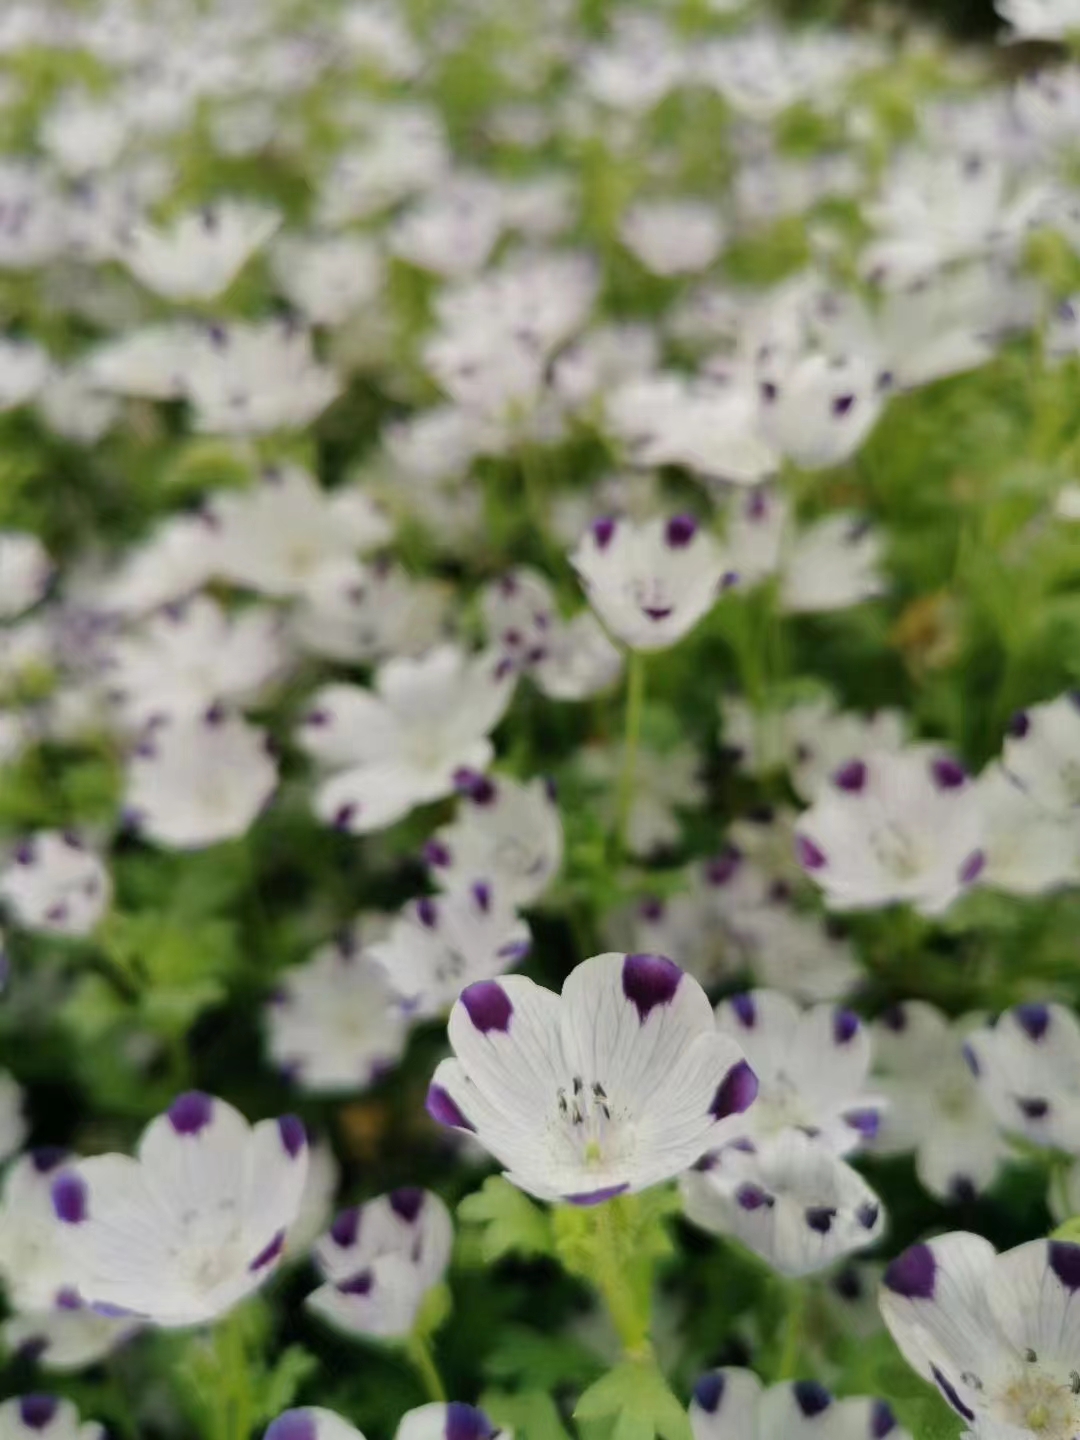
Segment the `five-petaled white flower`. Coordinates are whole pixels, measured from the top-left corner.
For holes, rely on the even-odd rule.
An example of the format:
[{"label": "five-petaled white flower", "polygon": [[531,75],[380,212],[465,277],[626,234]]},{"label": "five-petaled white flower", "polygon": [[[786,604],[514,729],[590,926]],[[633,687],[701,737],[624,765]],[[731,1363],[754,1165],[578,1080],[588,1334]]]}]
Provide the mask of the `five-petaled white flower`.
[{"label": "five-petaled white flower", "polygon": [[40,1393],[32,1393],[9,1399],[0,1404],[0,1440],[102,1440],[106,1433],[103,1426],[95,1422],[82,1422],[75,1404],[71,1401]]},{"label": "five-petaled white flower", "polygon": [[439,1122],[473,1133],[505,1168],[510,1181],[539,1198],[587,1205],[655,1185],[678,1174],[746,1129],[743,1115],[757,1095],[757,1078],[733,1039],[719,1033],[707,998],[700,985],[664,956],[609,953],[588,959],[571,972],[559,997],[521,976],[469,985],[451,1012],[448,1031],[456,1056],[439,1064],[428,1093],[428,1110]]},{"label": "five-petaled white flower", "polygon": [[446,891],[462,890],[477,881],[487,881],[513,905],[528,905],[538,900],[558,873],[563,856],[563,829],[552,787],[542,778],[523,784],[506,775],[464,775],[458,782],[462,795],[456,820],[437,831],[425,845],[423,855],[433,882]]},{"label": "five-petaled white flower", "polygon": [[216,1320],[260,1285],[273,1271],[283,1251],[287,1231],[299,1212],[307,1171],[307,1141],[302,1123],[292,1115],[251,1125],[230,1104],[194,1090],[183,1094],[142,1133],[135,1158],[114,1153],[85,1159],[61,1170],[50,1188],[71,1289],[84,1302],[106,1314],[129,1315],[170,1329]]},{"label": "five-petaled white flower", "polygon": [[1001,1127],[1034,1143],[1080,1155],[1080,1024],[1072,1011],[1059,1004],[1024,1003],[1005,1013],[995,1023],[971,1032],[965,1040],[963,1053],[981,1094]]},{"label": "five-petaled white flower", "polygon": [[688,1415],[695,1440],[766,1440],[783,1435],[789,1440],[884,1440],[911,1440],[884,1401],[865,1397],[836,1398],[816,1380],[795,1380],[766,1388],[752,1370],[724,1366],[704,1373],[695,1384]]},{"label": "five-petaled white flower", "polygon": [[112,892],[111,878],[102,860],[72,831],[39,831],[15,845],[9,862],[0,872],[0,900],[15,921],[27,929],[47,934],[82,936],[92,933],[108,907]]}]

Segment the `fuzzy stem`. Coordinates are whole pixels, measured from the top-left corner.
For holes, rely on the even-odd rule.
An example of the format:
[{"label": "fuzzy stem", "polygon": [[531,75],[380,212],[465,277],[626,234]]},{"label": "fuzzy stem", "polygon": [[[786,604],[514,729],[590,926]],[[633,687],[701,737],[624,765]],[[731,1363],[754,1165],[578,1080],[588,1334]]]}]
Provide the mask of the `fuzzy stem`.
[{"label": "fuzzy stem", "polygon": [[625,1247],[620,1244],[618,1200],[612,1200],[599,1205],[594,1212],[595,1259],[596,1267],[595,1283],[600,1291],[625,1353],[630,1358],[644,1358],[651,1354],[649,1339],[650,1320],[648,1299],[641,1305],[628,1271]]},{"label": "fuzzy stem", "polygon": [[628,654],[622,767],[619,779],[615,834],[616,853],[620,858],[625,852],[626,835],[633,798],[636,764],[645,694],[645,655],[636,649]]},{"label": "fuzzy stem", "polygon": [[447,1396],[427,1340],[415,1332],[408,1340],[406,1348],[408,1356],[422,1382],[425,1391],[431,1401],[445,1404]]},{"label": "fuzzy stem", "polygon": [[805,1310],[806,1288],[796,1282],[788,1286],[786,1315],[782,1336],[782,1343],[775,1378],[776,1382],[792,1379],[797,1374]]}]

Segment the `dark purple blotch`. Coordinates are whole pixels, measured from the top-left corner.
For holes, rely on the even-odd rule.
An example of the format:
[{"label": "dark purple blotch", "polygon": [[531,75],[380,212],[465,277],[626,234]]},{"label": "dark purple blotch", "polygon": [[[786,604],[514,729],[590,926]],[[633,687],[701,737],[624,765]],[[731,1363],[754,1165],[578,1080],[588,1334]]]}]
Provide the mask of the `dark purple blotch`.
[{"label": "dark purple blotch", "polygon": [[615,1185],[601,1188],[594,1191],[581,1192],[564,1196],[564,1200],[568,1203],[583,1207],[598,1205],[625,1193],[629,1188],[628,1182],[623,1182]]},{"label": "dark purple blotch", "polygon": [[169,1107],[167,1114],[170,1123],[177,1135],[188,1136],[199,1134],[211,1122],[213,1111],[213,1098],[202,1091],[189,1091],[178,1096]]},{"label": "dark purple blotch", "polygon": [[698,1406],[708,1414],[715,1414],[719,1408],[725,1388],[725,1377],[721,1371],[712,1371],[700,1376],[693,1389],[693,1397]]},{"label": "dark purple blotch", "polygon": [[498,1433],[485,1413],[480,1409],[461,1402],[451,1402],[446,1406],[445,1440],[490,1440]]},{"label": "dark purple blotch", "polygon": [[475,1127],[465,1116],[447,1091],[437,1084],[430,1084],[424,1107],[430,1117],[438,1123],[451,1128],[460,1129],[475,1133]]},{"label": "dark purple blotch", "polygon": [[249,1271],[253,1273],[262,1270],[282,1255],[285,1246],[286,1234],[285,1229],[278,1230],[269,1243],[254,1257],[249,1266]]},{"label": "dark purple blotch", "polygon": [[756,1005],[752,995],[744,992],[731,997],[730,1005],[738,1020],[746,1028],[754,1028],[757,1018]]},{"label": "dark purple blotch", "polygon": [[513,1013],[513,1006],[504,989],[495,981],[479,981],[468,986],[461,992],[460,1001],[475,1028],[484,1035],[494,1031],[507,1033]]},{"label": "dark purple blotch", "polygon": [[836,787],[849,794],[859,794],[865,788],[868,776],[867,765],[861,760],[856,759],[848,762],[839,768],[833,775],[833,782]]},{"label": "dark purple blotch", "polygon": [[330,1227],[330,1234],[335,1243],[342,1248],[350,1248],[355,1244],[358,1236],[360,1224],[360,1207],[353,1206],[340,1211],[335,1217]]},{"label": "dark purple blotch", "polygon": [[265,1432],[264,1440],[316,1440],[317,1428],[315,1417],[309,1409],[293,1409],[284,1412],[273,1421]]},{"label": "dark purple blotch", "polygon": [[928,1245],[920,1243],[910,1247],[893,1260],[886,1268],[882,1282],[887,1289],[907,1299],[931,1300],[934,1295],[937,1265],[933,1252]]},{"label": "dark purple blotch", "polygon": [[296,1158],[306,1146],[307,1142],[306,1132],[302,1122],[296,1115],[287,1114],[278,1118],[277,1122],[280,1135],[283,1145],[290,1158]]},{"label": "dark purple blotch", "polygon": [[665,956],[641,953],[625,955],[622,970],[622,986],[624,995],[637,1009],[640,1022],[644,1024],[652,1010],[658,1006],[669,1003],[674,997],[683,975],[681,969]]},{"label": "dark purple blotch", "polygon": [[420,1187],[402,1187],[390,1192],[389,1203],[392,1211],[408,1224],[414,1223],[419,1215],[424,1203],[425,1193]]},{"label": "dark purple blotch", "polygon": [[70,1224],[82,1223],[87,1217],[88,1189],[82,1178],[73,1172],[66,1172],[57,1177],[51,1188],[51,1196],[54,1212],[61,1221]]},{"label": "dark purple blotch", "polygon": [[832,1402],[832,1394],[818,1382],[811,1380],[799,1380],[792,1383],[792,1394],[802,1414],[808,1419],[821,1413],[829,1407]]},{"label": "dark purple blotch", "polygon": [[1065,1287],[1074,1292],[1080,1289],[1080,1245],[1068,1242],[1051,1240],[1048,1244],[1048,1261],[1050,1268]]},{"label": "dark purple blotch", "polygon": [[860,1021],[858,1016],[850,1010],[845,1008],[838,1008],[833,1015],[832,1031],[834,1040],[837,1045],[847,1045],[860,1032]]},{"label": "dark purple blotch", "polygon": [[709,1112],[715,1119],[720,1120],[747,1110],[756,1098],[758,1091],[758,1077],[746,1060],[740,1060],[733,1065],[716,1091]]},{"label": "dark purple blotch", "polygon": [[897,1426],[897,1420],[890,1406],[883,1400],[877,1399],[872,1402],[870,1429],[873,1440],[882,1440]]},{"label": "dark purple blotch", "polygon": [[804,1216],[806,1223],[811,1230],[823,1235],[828,1234],[837,1215],[836,1207],[822,1206],[814,1206],[805,1209]]},{"label": "dark purple blotch", "polygon": [[936,1366],[930,1365],[931,1373],[942,1394],[953,1409],[969,1422],[974,1422],[975,1418],[974,1412],[962,1401],[955,1387]]},{"label": "dark purple blotch", "polygon": [[1016,1006],[1012,1012],[1016,1020],[1031,1041],[1037,1042],[1043,1039],[1050,1025],[1050,1013],[1046,1004],[1030,1003]]},{"label": "dark purple blotch", "polygon": [[20,1397],[18,1404],[19,1414],[24,1425],[30,1429],[41,1430],[47,1427],[54,1417],[58,1408],[58,1401],[54,1396],[39,1394],[31,1394]]}]

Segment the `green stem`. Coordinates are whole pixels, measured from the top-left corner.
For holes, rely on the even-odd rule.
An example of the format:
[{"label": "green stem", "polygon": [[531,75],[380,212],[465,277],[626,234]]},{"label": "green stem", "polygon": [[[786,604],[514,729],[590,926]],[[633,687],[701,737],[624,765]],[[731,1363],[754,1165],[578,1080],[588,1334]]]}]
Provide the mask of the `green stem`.
[{"label": "green stem", "polygon": [[625,1247],[620,1244],[618,1200],[611,1200],[597,1206],[593,1214],[594,1222],[596,1273],[595,1282],[601,1293],[625,1353],[630,1358],[644,1358],[652,1354],[649,1339],[650,1321],[650,1297],[647,1291],[643,1299],[637,1292],[629,1272]]},{"label": "green stem", "polygon": [[804,1285],[794,1283],[788,1286],[786,1319],[784,1325],[782,1343],[775,1376],[775,1382],[791,1379],[797,1375],[805,1309],[806,1290]]},{"label": "green stem", "polygon": [[424,1390],[432,1402],[446,1403],[447,1397],[441,1378],[434,1362],[428,1342],[421,1335],[413,1334],[409,1339],[406,1346],[407,1354],[423,1384]]},{"label": "green stem", "polygon": [[620,857],[624,854],[626,835],[633,798],[636,764],[645,694],[645,656],[641,651],[629,651],[627,666],[627,676],[622,767],[619,779],[615,834],[616,853]]},{"label": "green stem", "polygon": [[253,1418],[248,1377],[248,1361],[244,1330],[244,1318],[239,1309],[235,1309],[220,1323],[215,1335],[215,1346],[219,1377],[220,1414],[218,1427],[221,1440],[249,1440],[253,1424]]}]

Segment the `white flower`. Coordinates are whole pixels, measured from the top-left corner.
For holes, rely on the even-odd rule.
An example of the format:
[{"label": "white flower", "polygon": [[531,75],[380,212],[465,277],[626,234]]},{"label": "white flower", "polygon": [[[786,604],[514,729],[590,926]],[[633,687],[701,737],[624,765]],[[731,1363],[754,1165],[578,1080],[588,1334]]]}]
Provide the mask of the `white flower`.
[{"label": "white flower", "polygon": [[149,537],[130,550],[93,597],[93,604],[105,611],[135,617],[186,597],[209,581],[217,566],[216,531],[213,519],[203,513],[174,515],[163,521]]},{"label": "white flower", "polygon": [[50,374],[50,362],[47,353],[37,344],[30,340],[0,338],[0,412],[17,408],[30,402],[40,391]]},{"label": "white flower", "polygon": [[365,1440],[363,1434],[337,1413],[321,1407],[306,1407],[286,1410],[269,1425],[264,1433],[263,1440]]},{"label": "white flower", "polygon": [[66,241],[67,217],[62,199],[55,189],[51,172],[25,159],[5,158],[0,164],[0,271],[33,270],[56,258]]},{"label": "white flower", "polygon": [[514,1432],[503,1426],[495,1427],[483,1411],[461,1402],[440,1403],[434,1402],[407,1412],[402,1418],[395,1433],[394,1440],[514,1440]]},{"label": "white flower", "polygon": [[121,407],[119,399],[97,387],[87,367],[80,363],[63,369],[53,367],[36,397],[35,408],[50,430],[73,443],[86,446],[94,445],[120,419]]},{"label": "white flower", "polygon": [[1048,703],[1028,707],[1013,717],[1004,743],[1001,763],[1007,773],[1037,805],[1049,814],[1064,817],[1076,812],[1080,804],[1080,700],[1070,692]]},{"label": "white flower", "polygon": [[470,656],[455,646],[442,645],[417,659],[392,659],[378,670],[373,691],[338,683],[316,692],[299,731],[299,744],[325,769],[334,772],[319,785],[314,807],[322,819],[354,834],[384,829],[417,806],[452,794],[459,771],[484,771],[494,756],[489,734],[507,707],[514,688],[514,670],[489,654]]},{"label": "white flower", "polygon": [[731,1038],[718,1033],[704,990],[668,959],[658,956],[609,953],[582,962],[569,975],[559,997],[521,976],[469,985],[450,1013],[449,1034],[456,1058],[442,1061],[435,1072],[428,1096],[428,1112],[442,1123],[473,1133],[506,1169],[508,1179],[537,1198],[587,1205],[660,1183],[680,1173],[744,1128],[742,1114],[752,1103],[758,1086],[752,1070]]},{"label": "white flower", "polygon": [[475,775],[460,781],[462,795],[456,820],[436,831],[423,849],[431,880],[442,890],[460,891],[476,881],[488,881],[510,904],[528,906],[539,899],[558,873],[563,857],[563,829],[554,795],[547,781],[537,778],[525,785],[505,775],[489,776]]},{"label": "white flower", "polygon": [[881,1205],[875,1193],[855,1170],[826,1146],[795,1130],[786,1130],[754,1147],[750,1142],[730,1144],[680,1181],[686,1218],[714,1234],[734,1236],[784,1276],[799,1277],[814,1273],[875,1242],[884,1230]]},{"label": "white flower", "polygon": [[239,705],[255,703],[283,670],[286,659],[279,616],[267,608],[251,607],[228,614],[208,596],[197,596],[185,604],[174,605],[145,621],[138,630],[118,638],[105,649],[109,698],[119,706],[127,723],[136,726],[152,721],[156,716],[196,717],[218,701]]},{"label": "white flower", "polygon": [[995,0],[995,7],[998,13],[1012,28],[1009,38],[1016,40],[1065,40],[1072,32],[1080,31],[1080,0]]},{"label": "white flower", "polygon": [[64,173],[73,177],[81,177],[93,172],[110,170],[118,160],[128,140],[128,124],[120,108],[109,98],[70,90],[61,94],[46,112],[39,126],[39,140],[44,150],[53,158]]},{"label": "white flower", "polygon": [[201,335],[196,326],[180,319],[132,330],[116,339],[106,341],[88,351],[84,362],[85,372],[91,384],[104,391],[156,400],[179,399],[185,394],[186,381],[202,350]]},{"label": "white flower", "polygon": [[817,350],[759,366],[760,422],[763,439],[804,469],[816,469],[836,465],[856,453],[872,430],[884,408],[888,386],[875,356],[856,353],[830,354]]},{"label": "white flower", "polygon": [[787,613],[822,613],[846,608],[885,593],[886,585],[881,569],[883,542],[881,533],[861,517],[840,511],[814,523],[795,537],[783,565],[780,588],[780,605]]},{"label": "white flower", "polygon": [[411,1332],[426,1297],[442,1280],[448,1266],[454,1233],[449,1212],[436,1194],[416,1188],[400,1188],[363,1205],[342,1211],[315,1247],[315,1259],[326,1282],[307,1298],[311,1309],[346,1333],[389,1339],[403,1338]]},{"label": "white flower", "polygon": [[143,221],[132,225],[122,238],[117,257],[143,285],[172,302],[211,300],[225,290],[255,251],[262,247],[282,222],[278,212],[260,205],[228,200],[177,217],[166,227],[158,227]]},{"label": "white flower", "polygon": [[717,211],[709,204],[691,199],[639,200],[622,217],[619,236],[643,266],[656,275],[667,276],[691,274],[706,269],[717,257],[724,242],[724,229]]},{"label": "white flower", "polygon": [[796,852],[804,871],[823,889],[828,906],[842,910],[874,908],[907,901],[924,915],[938,915],[978,879],[986,859],[982,847],[983,826],[978,797],[960,764],[933,746],[917,745],[897,753],[867,755],[844,764],[797,823]]},{"label": "white flower", "polygon": [[354,559],[385,544],[393,536],[393,526],[378,506],[358,486],[347,486],[331,491],[323,490],[305,470],[292,464],[264,470],[258,484],[244,491],[218,493],[211,508],[217,527],[215,564],[218,573],[231,582],[270,596],[283,597],[305,594],[318,579],[322,567],[332,562]]},{"label": "white flower", "polygon": [[169,718],[154,726],[128,760],[124,806],[131,821],[148,840],[168,848],[198,849],[244,835],[274,792],[278,779],[276,765],[267,752],[266,733],[215,706],[199,717]]},{"label": "white flower", "polygon": [[84,1302],[110,1313],[140,1317],[167,1328],[201,1324],[216,1319],[261,1285],[280,1260],[287,1230],[299,1211],[307,1170],[307,1144],[302,1124],[292,1115],[251,1125],[231,1105],[200,1092],[184,1093],[142,1133],[135,1158],[113,1154],[84,1159],[62,1170],[52,1183],[52,1203],[59,1220],[70,1284]]},{"label": "white flower", "polygon": [[991,1186],[1011,1152],[964,1059],[964,1041],[974,1022],[972,1017],[953,1022],[932,1006],[921,1001],[910,1001],[889,1009],[874,1026],[874,1081],[889,1102],[872,1149],[884,1154],[915,1152],[916,1174],[929,1193],[944,1201],[967,1200]]},{"label": "white flower", "polygon": [[1016,895],[1038,895],[1080,882],[1080,831],[1073,813],[1062,815],[1045,810],[1032,795],[1011,779],[999,763],[993,763],[976,779],[975,786],[983,818],[986,864],[979,881],[984,885]]},{"label": "white flower", "polygon": [[292,630],[299,644],[310,653],[345,662],[360,663],[384,660],[395,656],[415,657],[435,646],[448,630],[449,586],[436,579],[413,579],[403,568],[380,559],[367,566],[349,557],[323,562],[308,583],[292,617]]},{"label": "white flower", "polygon": [[340,15],[340,34],[352,57],[366,67],[374,67],[379,73],[398,79],[406,79],[412,76],[423,63],[423,55],[409,31],[404,18],[394,7],[379,0],[362,0],[347,6]]},{"label": "white flower", "polygon": [[570,558],[591,603],[608,629],[632,649],[657,650],[676,644],[710,610],[720,594],[729,568],[717,542],[688,515],[678,515],[639,524],[607,517],[593,523]]},{"label": "white flower", "polygon": [[0,1440],[104,1440],[106,1432],[103,1427],[95,1422],[82,1423],[77,1408],[72,1401],[44,1394],[29,1394],[7,1400],[0,1404]]},{"label": "white flower", "polygon": [[[662,751],[640,746],[635,759],[634,786],[626,828],[626,845],[633,855],[645,857],[677,844],[683,831],[679,810],[699,807],[707,795],[702,777],[702,757],[694,746],[687,742]],[[579,761],[581,772],[589,783],[598,786],[595,808],[607,823],[614,823],[617,809],[617,786],[623,763],[622,748],[590,745],[581,750]]]},{"label": "white flower", "polygon": [[368,133],[361,140],[341,151],[323,178],[316,208],[317,222],[332,229],[373,214],[435,185],[450,169],[451,159],[442,119],[432,108],[406,102],[372,104],[366,116]]},{"label": "white flower", "polygon": [[480,601],[488,637],[517,668],[530,675],[544,694],[555,700],[581,700],[611,687],[622,669],[622,656],[589,610],[566,622],[559,616],[554,593],[544,575],[527,567],[518,567],[486,586]]},{"label": "white flower", "polygon": [[1080,1154],[1080,1024],[1072,1012],[1057,1004],[1022,1003],[1001,1016],[996,1023],[968,1034],[963,1053],[982,1096],[1000,1125],[1009,1132],[1020,1134],[1034,1144]]},{"label": "white flower", "polygon": [[139,1321],[98,1314],[79,1302],[76,1296],[65,1294],[61,1303],[48,1310],[15,1313],[2,1323],[3,1342],[9,1351],[52,1371],[77,1371],[98,1363],[142,1329]]},{"label": "white flower", "polygon": [[285,236],[275,244],[271,253],[271,265],[282,294],[314,325],[339,326],[377,299],[384,281],[385,264],[375,243],[366,236],[350,235]]},{"label": "white flower", "polygon": [[183,391],[194,407],[193,428],[206,433],[247,436],[307,428],[339,393],[343,385],[335,372],[315,358],[308,332],[288,322],[265,320],[207,327],[190,350]]},{"label": "white flower", "polygon": [[974,1434],[1018,1437],[1034,1433],[1046,1440],[1070,1440],[1080,1424],[1080,1386],[1075,1379],[1080,1311],[1073,1304],[1080,1281],[1080,1247],[1061,1241],[1035,1240],[999,1255],[983,1236],[955,1231],[909,1247],[886,1268],[879,1299],[884,1320],[906,1360],[927,1380],[933,1383]]},{"label": "white flower", "polygon": [[776,883],[782,894],[741,916],[740,926],[751,972],[764,985],[781,990],[806,1003],[832,1000],[850,993],[863,979],[864,972],[851,941],[827,923],[823,924],[814,916],[802,913],[786,904],[782,882]]},{"label": "white flower", "polygon": [[797,1380],[764,1388],[756,1374],[750,1370],[726,1367],[705,1372],[695,1385],[688,1415],[695,1440],[763,1440],[782,1435],[788,1440],[838,1440],[912,1440],[884,1401],[861,1397],[835,1398],[816,1380]]},{"label": "white flower", "polygon": [[397,993],[403,997],[409,1014],[426,1019],[446,1012],[466,985],[498,976],[524,959],[532,943],[529,927],[518,915],[508,896],[486,880],[476,880],[469,887],[436,897],[423,897],[408,904],[391,927],[389,935],[370,947],[369,956],[380,966]]},{"label": "white flower", "polygon": [[0,620],[9,620],[18,616],[35,604],[45,593],[53,571],[52,561],[40,540],[30,533],[12,530],[0,530]]},{"label": "white flower", "polygon": [[266,1014],[267,1044],[271,1059],[301,1088],[310,1093],[360,1092],[394,1068],[404,1052],[409,1026],[399,996],[386,973],[367,950],[358,951],[349,934],[319,949],[308,963],[282,972]]},{"label": "white flower", "polygon": [[603,406],[608,396],[620,386],[640,377],[648,377],[659,360],[659,344],[656,332],[650,325],[628,323],[613,323],[594,326],[559,352],[552,367],[551,384],[559,400],[572,409],[582,410],[597,404]]},{"label": "white flower", "polygon": [[876,1136],[885,1104],[881,1096],[864,1090],[871,1062],[871,1038],[854,1012],[824,1003],[804,1010],[780,991],[754,990],[721,1003],[716,1012],[719,1031],[731,1035],[743,1049],[758,1078],[758,1098],[742,1129],[754,1142],[764,1142],[792,1128],[810,1135],[821,1145],[843,1156]]},{"label": "white flower", "polygon": [[449,278],[467,276],[480,270],[489,258],[502,228],[502,202],[498,186],[486,176],[460,174],[448,178],[443,184],[416,201],[390,226],[387,241],[391,253],[421,269]]},{"label": "white flower", "polygon": [[112,884],[108,871],[100,858],[86,847],[75,832],[40,831],[18,844],[9,863],[0,872],[0,899],[17,922],[25,928],[40,933],[73,936],[88,935],[94,930],[111,902]]}]

